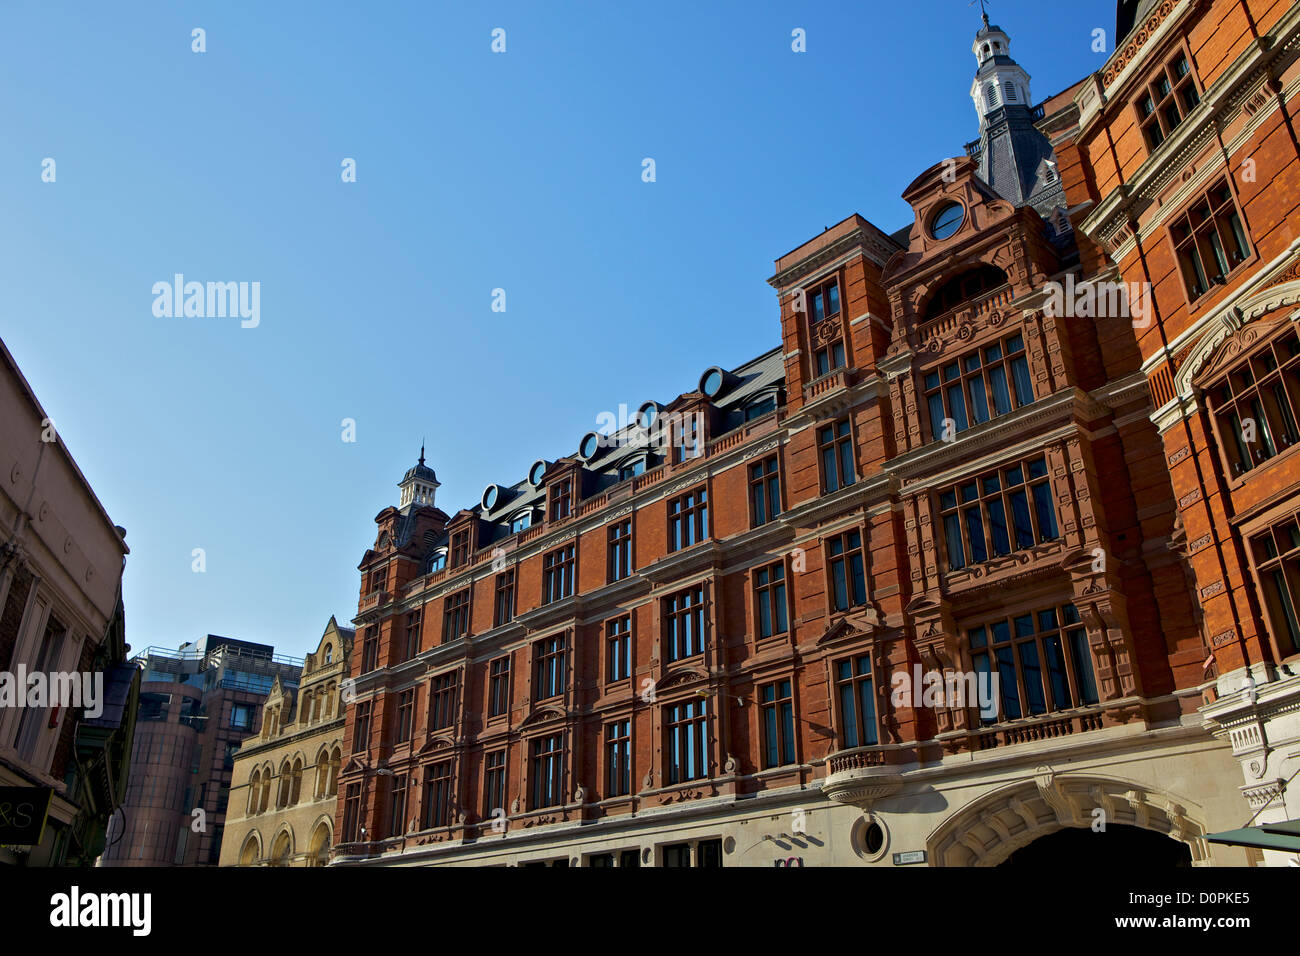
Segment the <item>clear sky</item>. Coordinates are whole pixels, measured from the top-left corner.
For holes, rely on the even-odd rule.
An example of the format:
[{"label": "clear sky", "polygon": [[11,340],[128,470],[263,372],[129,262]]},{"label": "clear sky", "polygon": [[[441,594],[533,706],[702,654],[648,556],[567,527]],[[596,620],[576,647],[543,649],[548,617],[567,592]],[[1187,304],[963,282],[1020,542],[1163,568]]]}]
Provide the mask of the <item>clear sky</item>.
[{"label": "clear sky", "polygon": [[[520,481],[532,460],[570,454],[601,412],[690,391],[708,365],[734,366],[779,344],[772,260],[856,211],[889,232],[911,222],[900,192],[918,175],[978,135],[970,93],[980,8],[961,0],[770,2],[763,0],[548,0],[544,2],[7,2],[0,16],[0,333],[113,520],[127,528],[126,629],[132,646],[175,645],[210,632],[267,643],[297,655],[313,647],[331,613],[345,623],[355,614],[360,559],[424,436],[445,512],[476,503],[486,483]],[[1114,1],[997,0],[989,7],[1042,100],[1102,66],[1091,31],[1114,31]],[[259,325],[244,329],[239,318],[156,317],[153,286],[179,273],[188,281],[260,282]],[[806,53],[791,51],[794,29],[806,30]],[[491,51],[493,29],[505,29],[506,52]],[[356,182],[342,182],[343,159],[355,159]],[[193,52],[192,29],[204,29],[206,53]],[[642,182],[644,158],[654,159],[656,182]],[[194,548],[205,550],[206,572],[192,571]],[[505,289],[505,312],[493,312],[493,289]],[[343,441],[343,419],[355,419],[355,442]],[[54,183],[41,181],[44,159],[54,159]]]}]

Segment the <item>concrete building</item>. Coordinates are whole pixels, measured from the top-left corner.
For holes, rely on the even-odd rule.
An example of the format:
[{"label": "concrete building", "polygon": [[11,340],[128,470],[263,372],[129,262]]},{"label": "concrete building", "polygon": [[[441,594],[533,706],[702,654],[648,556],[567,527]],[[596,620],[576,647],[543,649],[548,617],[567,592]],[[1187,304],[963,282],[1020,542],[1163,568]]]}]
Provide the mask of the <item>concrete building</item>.
[{"label": "concrete building", "polygon": [[[92,865],[104,843],[105,828],[124,797],[139,681],[135,670],[127,664],[121,584],[126,554],[125,531],[110,519],[5,346],[0,341],[0,805],[0,865]],[[54,694],[53,674],[77,679],[81,689],[89,686],[97,701],[63,699]],[[52,695],[44,700],[26,696],[37,674]]]},{"label": "concrete building", "polygon": [[341,696],[355,631],[339,626],[332,616],[315,650],[306,657],[300,685],[295,692],[277,681],[261,708],[258,734],[244,741],[236,753],[220,860],[221,866],[325,866],[332,848],[345,719]]},{"label": "concrete building", "polygon": [[[583,435],[574,454],[536,461],[523,481],[486,487],[479,503],[450,515],[435,505],[439,480],[420,454],[362,559],[355,698],[348,710],[335,863],[350,865],[1037,865],[1253,865],[1285,856],[1209,840],[1265,807],[1282,820],[1284,779],[1295,771],[1294,624],[1296,462],[1288,457],[1300,384],[1295,374],[1295,170],[1294,98],[1297,10],[1265,1],[1119,3],[1120,48],[1100,74],[1034,105],[1029,71],[1011,56],[1011,34],[985,19],[972,44],[979,138],[905,187],[914,221],[889,232],[854,214],[775,261],[781,344],[736,369],[707,368],[696,387],[665,404],[648,402],[613,435]],[[1218,182],[1243,159],[1209,131],[1221,131],[1262,164],[1248,201]],[[1143,253],[1143,217],[1162,223],[1199,195],[1207,201]],[[1202,281],[1184,246],[1194,239],[1205,263],[1220,254],[1236,264]],[[1114,285],[1135,271],[1156,285],[1154,314],[1142,290],[1115,298]],[[1223,378],[1255,358],[1267,392]],[[1255,445],[1242,446],[1232,435],[1244,417],[1256,419]],[[1228,385],[1206,409],[1198,388]],[[1133,66],[1147,49],[1163,74]],[[1241,789],[1242,765],[1262,783]]]},{"label": "concrete building", "polygon": [[142,673],[136,740],[131,759],[131,778],[121,815],[114,821],[101,862],[103,866],[218,865],[236,750],[253,733],[257,708],[275,688],[296,689],[303,660],[275,654],[272,646],[208,635],[195,642],[184,644],[176,651],[151,646],[134,658]]}]

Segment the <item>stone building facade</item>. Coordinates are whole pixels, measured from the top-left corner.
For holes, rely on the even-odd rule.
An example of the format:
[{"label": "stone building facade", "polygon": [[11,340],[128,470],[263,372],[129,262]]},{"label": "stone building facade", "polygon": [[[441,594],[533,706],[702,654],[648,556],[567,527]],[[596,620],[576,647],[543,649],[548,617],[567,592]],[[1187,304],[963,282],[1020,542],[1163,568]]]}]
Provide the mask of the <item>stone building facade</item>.
[{"label": "stone building facade", "polygon": [[[1170,60],[1169,96],[1213,90],[1216,69],[1266,86],[1221,100],[1254,111],[1233,136],[1259,150],[1258,215],[1239,225],[1256,261],[1284,277],[1295,198],[1290,53],[1295,10],[1261,1],[1125,3],[1118,4],[1119,50],[1099,75],[1033,106],[1029,74],[1011,55],[1011,35],[985,19],[973,42],[979,138],[904,189],[914,222],[890,233],[855,214],[775,261],[781,345],[736,369],[707,368],[696,388],[665,404],[648,402],[617,432],[583,436],[574,455],[535,462],[524,481],[487,487],[477,505],[449,515],[434,504],[439,481],[420,455],[361,562],[356,698],[347,713],[336,864],[668,865],[991,865],[1049,860],[1238,865],[1264,861],[1261,853],[1206,840],[1246,819],[1239,756],[1256,756],[1279,791],[1296,735],[1287,720],[1294,649],[1241,624],[1267,606],[1271,568],[1290,583],[1295,554],[1247,542],[1285,525],[1296,465],[1269,464],[1264,481],[1227,479],[1198,406],[1199,379],[1159,384],[1171,341],[1226,375],[1247,343],[1214,352],[1229,336],[1222,303],[1251,265],[1205,293],[1221,304],[1188,334],[1160,304],[1180,288],[1164,247],[1154,315],[1142,290],[1098,310],[1096,292],[1142,268],[1137,238],[1108,233],[1119,211],[1166,216],[1128,183],[1147,169],[1124,125],[1172,118],[1104,93],[1133,74],[1133,44],[1162,44],[1150,19],[1174,16],[1192,61]],[[1282,313],[1271,353],[1285,389],[1265,404],[1298,397]],[[1288,287],[1241,303],[1245,314],[1294,302]],[[1225,47],[1219,22],[1251,24]],[[1196,175],[1170,174],[1170,199]],[[1259,546],[1261,565],[1229,564]]]},{"label": "stone building facade", "polygon": [[274,653],[274,647],[211,634],[174,650],[150,647],[133,658],[140,671],[140,703],[134,745],[131,754],[131,776],[120,813],[113,819],[101,865],[128,867],[153,866],[214,866],[218,865],[236,752],[243,740],[253,735],[257,708],[275,686],[296,688],[303,660]]},{"label": "stone building facade", "polygon": [[[139,687],[139,674],[128,664],[121,582],[128,549],[124,529],[113,523],[4,344],[0,341],[0,684],[0,782],[0,866],[92,866],[104,845],[106,828],[124,799]],[[99,705],[88,707],[50,700],[18,700],[29,688],[28,678],[39,672],[47,682],[52,675],[73,675],[100,684]]]},{"label": "stone building facade", "polygon": [[231,788],[220,859],[221,866],[320,866],[328,862],[334,838],[338,778],[341,766],[344,725],[343,695],[348,677],[348,663],[355,631],[339,626],[332,616],[314,652],[306,656],[300,685],[295,691],[277,682],[261,707],[258,734],[246,740],[235,754]]}]

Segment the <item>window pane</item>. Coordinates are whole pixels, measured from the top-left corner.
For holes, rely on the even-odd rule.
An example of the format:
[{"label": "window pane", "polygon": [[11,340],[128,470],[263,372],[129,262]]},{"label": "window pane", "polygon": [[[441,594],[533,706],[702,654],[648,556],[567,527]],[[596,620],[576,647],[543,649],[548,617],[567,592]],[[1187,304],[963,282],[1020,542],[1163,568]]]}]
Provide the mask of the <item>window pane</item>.
[{"label": "window pane", "polygon": [[1003,719],[1017,719],[1022,717],[1016,671],[1011,648],[1007,646],[996,650]]},{"label": "window pane", "polygon": [[999,415],[1007,414],[1011,409],[1011,403],[1005,369],[999,365],[989,369],[988,374],[990,390],[992,394],[995,412]]},{"label": "window pane", "polygon": [[974,377],[970,381],[971,411],[973,422],[978,424],[988,421],[989,417],[987,400],[984,383],[983,375]]},{"label": "window pane", "polygon": [[994,554],[999,555],[1009,554],[1011,550],[1003,502],[999,497],[990,501],[988,505],[988,514]]},{"label": "window pane", "polygon": [[1058,534],[1050,487],[1047,482],[1033,487],[1034,498],[1040,532],[1043,540],[1054,540]]},{"label": "window pane", "polygon": [[1081,703],[1087,705],[1096,704],[1098,700],[1094,677],[1091,655],[1085,630],[1077,629],[1069,632],[1068,637],[1076,666]]},{"label": "window pane", "polygon": [[[840,686],[840,697],[841,717],[845,748],[853,748],[859,746],[857,727],[857,718],[853,686],[850,682]],[[848,667],[848,662],[844,662],[843,667]]]},{"label": "window pane", "polygon": [[978,507],[964,509],[964,514],[972,561],[976,563],[982,562],[988,559],[987,549],[984,538],[983,523]]},{"label": "window pane", "polygon": [[949,568],[953,570],[965,567],[966,563],[963,548],[959,519],[955,512],[944,516],[944,530]]},{"label": "window pane", "polygon": [[1036,644],[1031,640],[1020,643],[1017,648],[1020,656],[1020,663],[1026,690],[1028,708],[1031,714],[1041,714],[1046,712],[1046,705],[1043,691],[1041,671]]}]

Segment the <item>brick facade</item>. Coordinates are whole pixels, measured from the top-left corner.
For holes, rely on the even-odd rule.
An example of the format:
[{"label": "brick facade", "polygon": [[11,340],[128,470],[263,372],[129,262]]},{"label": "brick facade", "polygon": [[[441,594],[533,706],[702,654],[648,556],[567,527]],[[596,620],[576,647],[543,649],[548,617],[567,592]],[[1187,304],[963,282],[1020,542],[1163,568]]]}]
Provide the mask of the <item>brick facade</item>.
[{"label": "brick facade", "polygon": [[[1151,854],[1149,838],[1188,863],[1244,863],[1258,858],[1204,839],[1243,818],[1232,747],[1207,708],[1206,658],[1212,646],[1219,676],[1261,661],[1256,682],[1292,673],[1259,627],[1261,594],[1242,539],[1294,502],[1295,465],[1274,464],[1243,481],[1226,480],[1211,425],[1197,409],[1197,388],[1264,338],[1222,345],[1221,305],[1267,267],[1285,291],[1243,301],[1247,310],[1294,305],[1294,182],[1294,20],[1285,3],[1152,3],[1104,70],[1030,112],[1055,159],[1032,170],[1020,204],[979,178],[987,143],[922,173],[903,193],[916,221],[891,235],[856,214],[777,260],[770,281],[780,299],[780,347],[733,371],[707,370],[698,387],[655,409],[649,457],[584,437],[577,454],[537,464],[525,483],[486,490],[480,505],[449,516],[432,504],[438,481],[423,460],[402,481],[402,506],[379,513],[377,539],[361,560],[356,697],[347,712],[335,862],[745,866],[786,862],[891,864],[895,852],[922,851],[931,865],[994,864],[1064,829],[1109,820],[1111,859]],[[1143,158],[1138,117],[1119,89],[1138,82],[1142,59],[1177,44],[1194,52],[1200,123],[1211,109],[1252,111],[1224,129],[1268,171],[1239,200],[1248,220],[1250,258],[1189,312],[1171,243],[1158,224],[1214,173],[1162,168],[1196,155]],[[1155,318],[1060,311],[1051,292],[1065,282],[1150,281]],[[926,673],[1001,680],[993,716],[967,697],[897,693]],[[974,45],[982,77],[1009,60],[1005,33],[986,22]],[[1221,74],[1259,79],[1242,57],[1274,63],[1259,93],[1216,92]],[[632,574],[611,574],[611,528],[631,522]],[[609,658],[623,617],[632,633],[628,674]],[[512,607],[502,616],[497,602],[505,575],[513,576]],[[754,499],[769,473],[780,483],[772,498]],[[509,664],[497,707],[492,674]],[[707,531],[692,511],[707,498]]]}]

